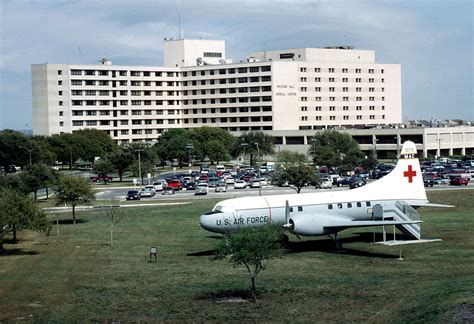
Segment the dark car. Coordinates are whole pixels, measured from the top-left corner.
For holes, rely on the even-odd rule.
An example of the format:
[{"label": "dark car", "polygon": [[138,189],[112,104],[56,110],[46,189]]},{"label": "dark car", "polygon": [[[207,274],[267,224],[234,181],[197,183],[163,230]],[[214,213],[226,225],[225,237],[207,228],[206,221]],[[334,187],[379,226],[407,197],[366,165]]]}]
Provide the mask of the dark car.
[{"label": "dark car", "polygon": [[129,190],[126,196],[126,200],[140,200],[141,196],[140,192],[136,190]]},{"label": "dark car", "polygon": [[456,178],[451,179],[450,184],[451,185],[463,185],[467,186],[469,182],[469,178],[456,177]]},{"label": "dark car", "polygon": [[196,188],[196,183],[194,182],[187,182],[185,186],[186,190],[195,190]]},{"label": "dark car", "polygon": [[432,186],[436,183],[436,179],[433,175],[429,174],[425,174],[424,176],[423,174],[423,178],[424,186],[427,187],[434,187]]},{"label": "dark car", "polygon": [[363,178],[359,176],[354,176],[350,178],[349,188],[352,189],[360,187],[365,185],[366,184],[366,180]]},{"label": "dark car", "polygon": [[339,179],[336,183],[338,187],[349,185],[350,185],[351,181],[351,177],[344,177],[340,179]]}]

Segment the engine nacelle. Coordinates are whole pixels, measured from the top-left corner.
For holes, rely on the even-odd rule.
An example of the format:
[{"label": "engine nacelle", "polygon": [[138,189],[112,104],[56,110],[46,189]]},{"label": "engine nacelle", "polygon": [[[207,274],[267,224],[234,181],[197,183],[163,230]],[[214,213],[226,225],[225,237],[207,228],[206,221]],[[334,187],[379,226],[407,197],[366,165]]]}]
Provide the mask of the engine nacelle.
[{"label": "engine nacelle", "polygon": [[291,217],[288,222],[291,226],[291,231],[296,234],[303,236],[313,236],[331,234],[335,231],[324,228],[323,224],[327,223],[324,215],[317,216],[315,215],[296,215]]}]

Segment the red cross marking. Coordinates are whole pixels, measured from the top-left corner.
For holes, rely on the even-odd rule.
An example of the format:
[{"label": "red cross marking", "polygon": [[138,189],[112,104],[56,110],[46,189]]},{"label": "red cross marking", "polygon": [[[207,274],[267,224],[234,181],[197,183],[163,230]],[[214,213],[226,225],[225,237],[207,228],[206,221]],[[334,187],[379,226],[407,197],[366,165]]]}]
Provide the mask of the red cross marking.
[{"label": "red cross marking", "polygon": [[409,165],[408,168],[408,170],[403,173],[404,177],[408,177],[408,182],[411,183],[413,182],[413,177],[417,176],[416,175],[416,171],[412,170],[412,165]]}]

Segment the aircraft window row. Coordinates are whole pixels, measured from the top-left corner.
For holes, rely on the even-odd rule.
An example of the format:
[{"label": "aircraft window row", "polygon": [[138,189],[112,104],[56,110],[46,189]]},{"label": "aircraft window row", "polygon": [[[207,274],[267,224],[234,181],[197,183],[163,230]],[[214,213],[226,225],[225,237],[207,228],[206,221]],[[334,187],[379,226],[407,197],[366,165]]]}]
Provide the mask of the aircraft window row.
[{"label": "aircraft window row", "polygon": [[[351,202],[350,202],[346,204],[347,209],[348,208],[352,208],[353,206]],[[338,203],[337,206],[338,209],[342,209],[343,208],[343,204],[342,203]],[[367,207],[369,207],[371,206],[371,202],[370,201],[366,201],[365,203]],[[331,210],[334,208],[333,205],[334,204],[328,204],[328,209]],[[360,202],[356,202],[356,206],[358,207],[362,207],[362,203]]]},{"label": "aircraft window row", "polygon": [[[301,206],[297,206],[297,208],[298,212],[302,212],[303,211],[303,207]],[[294,211],[293,207],[290,207],[289,211],[292,212]]]}]

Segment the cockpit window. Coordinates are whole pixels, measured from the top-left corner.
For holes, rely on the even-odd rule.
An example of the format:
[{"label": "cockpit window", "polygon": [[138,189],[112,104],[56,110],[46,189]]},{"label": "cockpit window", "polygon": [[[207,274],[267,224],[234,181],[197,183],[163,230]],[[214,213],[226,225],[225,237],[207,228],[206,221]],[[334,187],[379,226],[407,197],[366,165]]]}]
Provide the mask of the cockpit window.
[{"label": "cockpit window", "polygon": [[213,210],[217,211],[221,211],[222,210],[222,206],[220,205],[216,205],[218,206],[215,206]]},{"label": "cockpit window", "polygon": [[222,211],[216,210],[212,210],[214,211],[210,211],[203,214],[204,215],[210,215],[219,213],[223,213]]}]

